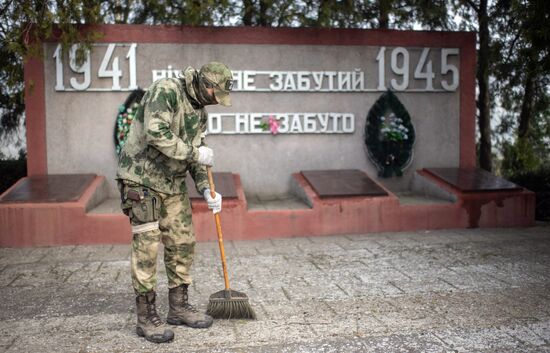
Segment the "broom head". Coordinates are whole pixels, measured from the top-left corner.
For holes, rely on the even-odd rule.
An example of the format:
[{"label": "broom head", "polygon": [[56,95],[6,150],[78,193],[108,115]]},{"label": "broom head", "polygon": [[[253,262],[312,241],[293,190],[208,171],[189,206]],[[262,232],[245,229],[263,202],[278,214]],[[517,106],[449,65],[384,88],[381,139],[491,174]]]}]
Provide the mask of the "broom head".
[{"label": "broom head", "polygon": [[207,309],[207,314],[218,319],[256,319],[256,315],[249,303],[248,296],[244,293],[229,289],[225,289],[211,295]]}]

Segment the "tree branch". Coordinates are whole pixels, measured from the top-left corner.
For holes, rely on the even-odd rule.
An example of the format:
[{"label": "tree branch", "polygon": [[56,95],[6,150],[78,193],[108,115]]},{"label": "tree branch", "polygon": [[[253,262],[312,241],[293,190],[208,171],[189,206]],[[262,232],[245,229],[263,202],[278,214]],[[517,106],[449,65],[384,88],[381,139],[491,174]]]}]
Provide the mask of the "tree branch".
[{"label": "tree branch", "polygon": [[479,13],[480,11],[479,7],[477,5],[474,1],[470,0],[464,0],[469,6],[473,8],[476,13]]},{"label": "tree branch", "polygon": [[13,0],[9,0],[11,1],[7,1],[5,5],[0,9],[0,15],[2,15],[2,17],[13,2]]},{"label": "tree branch", "polygon": [[521,31],[518,31],[516,34],[515,38],[512,41],[508,50],[508,54],[504,62],[507,63],[511,62],[510,61],[511,56],[513,55],[513,51],[515,48],[516,43],[519,39],[521,35]]}]

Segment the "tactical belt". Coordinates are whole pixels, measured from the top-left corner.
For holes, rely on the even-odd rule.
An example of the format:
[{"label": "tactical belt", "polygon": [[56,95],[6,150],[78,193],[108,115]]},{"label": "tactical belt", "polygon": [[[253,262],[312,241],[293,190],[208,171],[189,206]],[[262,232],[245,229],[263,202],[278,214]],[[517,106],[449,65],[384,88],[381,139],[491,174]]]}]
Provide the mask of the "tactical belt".
[{"label": "tactical belt", "polygon": [[132,232],[133,234],[137,234],[146,232],[159,229],[159,222],[157,221],[155,222],[151,222],[132,226]]}]

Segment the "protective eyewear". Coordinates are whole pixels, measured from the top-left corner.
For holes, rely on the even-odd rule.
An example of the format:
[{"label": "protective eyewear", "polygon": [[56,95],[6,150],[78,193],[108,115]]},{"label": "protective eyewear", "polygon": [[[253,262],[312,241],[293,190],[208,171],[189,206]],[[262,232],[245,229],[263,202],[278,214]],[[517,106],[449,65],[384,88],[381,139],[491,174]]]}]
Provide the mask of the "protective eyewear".
[{"label": "protective eyewear", "polygon": [[203,79],[207,88],[213,88],[215,87],[223,91],[231,91],[233,87],[233,80],[227,80],[225,83],[225,88],[223,88],[219,85],[218,84],[213,82],[206,78],[207,77],[202,76]]}]

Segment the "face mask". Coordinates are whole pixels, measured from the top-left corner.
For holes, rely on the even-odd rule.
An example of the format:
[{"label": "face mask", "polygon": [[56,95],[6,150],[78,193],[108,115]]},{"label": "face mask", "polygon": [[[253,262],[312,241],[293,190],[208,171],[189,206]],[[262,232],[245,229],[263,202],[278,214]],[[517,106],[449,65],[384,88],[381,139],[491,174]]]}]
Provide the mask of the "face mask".
[{"label": "face mask", "polygon": [[197,98],[197,99],[202,106],[217,104],[218,103],[214,95],[215,94],[209,94],[205,85],[203,81],[199,76],[200,75],[196,74],[193,79],[193,87],[194,87]]}]

